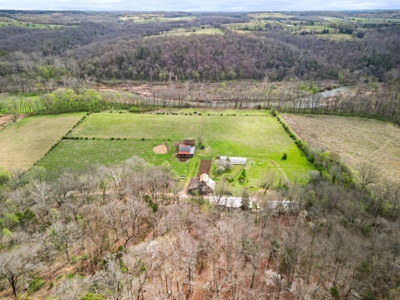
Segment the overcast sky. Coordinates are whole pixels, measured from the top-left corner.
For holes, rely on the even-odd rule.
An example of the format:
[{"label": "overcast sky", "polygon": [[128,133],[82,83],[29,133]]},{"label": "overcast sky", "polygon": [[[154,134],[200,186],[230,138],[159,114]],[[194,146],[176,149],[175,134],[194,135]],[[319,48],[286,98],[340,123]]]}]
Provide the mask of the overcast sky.
[{"label": "overcast sky", "polygon": [[13,0],[0,0],[0,9],[33,10],[111,10],[150,11],[271,11],[310,10],[348,10],[383,9],[400,9],[400,0],[317,0],[302,0],[298,1],[294,0],[221,0],[171,0],[167,1],[157,0],[143,0],[139,1],[115,0]]}]

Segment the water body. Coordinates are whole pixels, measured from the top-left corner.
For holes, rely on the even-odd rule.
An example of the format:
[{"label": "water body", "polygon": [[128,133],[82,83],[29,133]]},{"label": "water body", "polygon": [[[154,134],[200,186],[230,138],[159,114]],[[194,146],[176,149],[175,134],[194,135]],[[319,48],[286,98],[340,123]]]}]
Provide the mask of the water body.
[{"label": "water body", "polygon": [[324,99],[327,98],[348,92],[354,89],[354,86],[343,86],[341,87],[335,88],[331,90],[327,90],[322,92],[316,93],[315,96],[318,96],[322,98],[320,99]]}]

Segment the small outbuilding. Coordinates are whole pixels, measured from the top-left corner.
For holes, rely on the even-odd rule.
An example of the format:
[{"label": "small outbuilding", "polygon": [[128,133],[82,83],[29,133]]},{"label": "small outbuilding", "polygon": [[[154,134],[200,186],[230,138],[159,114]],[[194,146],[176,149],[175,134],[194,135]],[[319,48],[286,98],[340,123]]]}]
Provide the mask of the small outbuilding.
[{"label": "small outbuilding", "polygon": [[246,165],[247,161],[247,159],[243,157],[234,157],[220,156],[219,159],[221,160],[225,160],[225,161],[229,159],[230,163],[234,165]]},{"label": "small outbuilding", "polygon": [[189,193],[192,193],[193,195],[193,192],[198,191],[200,183],[199,177],[192,177],[188,189]]},{"label": "small outbuilding", "polygon": [[201,194],[205,194],[212,193],[215,189],[215,183],[206,173],[202,174],[198,177],[193,177],[190,182],[188,189],[188,192],[193,194],[196,191]]},{"label": "small outbuilding", "polygon": [[[242,206],[242,198],[240,197],[210,197],[209,200],[210,203],[217,205],[224,206],[228,208],[241,208]],[[253,199],[250,198],[249,201],[249,209],[252,209],[253,205]],[[258,210],[259,208],[259,206],[257,202],[256,206]]]},{"label": "small outbuilding", "polygon": [[195,141],[193,140],[184,140],[183,142],[179,144],[178,149],[178,156],[182,158],[190,158],[194,156],[195,150]]}]

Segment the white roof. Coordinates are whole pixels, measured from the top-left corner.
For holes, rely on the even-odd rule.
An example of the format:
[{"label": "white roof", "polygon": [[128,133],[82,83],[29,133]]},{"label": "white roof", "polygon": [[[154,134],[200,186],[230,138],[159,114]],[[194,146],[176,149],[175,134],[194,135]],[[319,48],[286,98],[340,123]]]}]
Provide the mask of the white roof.
[{"label": "white roof", "polygon": [[[230,161],[232,164],[236,164],[245,165],[247,161],[247,158],[241,157],[231,157],[229,156]],[[221,161],[222,160],[225,160],[229,157],[225,156],[220,156]]]},{"label": "white roof", "polygon": [[[223,206],[231,208],[240,208],[242,204],[242,198],[240,197],[215,197],[213,196],[209,198],[209,202],[213,204],[217,204]],[[253,199],[249,199],[249,208],[252,208]]]},{"label": "white roof", "polygon": [[214,181],[205,173],[204,173],[200,175],[200,182],[205,182],[205,184],[213,190],[215,190],[215,185],[216,185]]},{"label": "white roof", "polygon": [[190,149],[190,154],[194,155],[195,151],[195,147],[193,145]]},{"label": "white roof", "polygon": [[[212,196],[209,198],[209,202],[213,204],[217,204],[223,206],[231,208],[240,208],[242,204],[242,198],[240,197],[218,197]],[[284,200],[285,201],[268,201],[268,206],[272,209],[280,208],[283,209],[292,208],[292,209],[296,207],[296,203],[292,201],[288,201]],[[254,200],[250,198],[249,201],[249,208],[252,208]],[[258,203],[256,203],[257,209],[261,208],[260,207]]]}]

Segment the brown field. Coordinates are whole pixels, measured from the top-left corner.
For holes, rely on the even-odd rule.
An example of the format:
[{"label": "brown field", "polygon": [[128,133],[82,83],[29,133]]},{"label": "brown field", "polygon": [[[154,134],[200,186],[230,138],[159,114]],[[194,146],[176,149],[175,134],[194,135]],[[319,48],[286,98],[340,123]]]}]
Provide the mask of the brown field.
[{"label": "brown field", "polygon": [[24,119],[0,131],[0,167],[7,169],[14,169],[19,168],[23,170],[27,170],[32,167],[34,163],[43,157],[53,145],[59,141],[82,117],[85,113],[76,113],[74,114],[53,115],[43,116],[35,116]]},{"label": "brown field", "polygon": [[286,122],[301,139],[305,140],[312,146],[339,153],[343,161],[356,170],[362,163],[371,163],[377,167],[385,178],[393,182],[400,183],[400,129],[393,124],[369,119],[354,117],[303,115],[284,114],[283,117]]},{"label": "brown field", "polygon": [[201,161],[198,174],[197,175],[198,178],[201,174],[207,173],[205,174],[210,175],[211,166],[212,162],[211,160],[201,160]]}]

